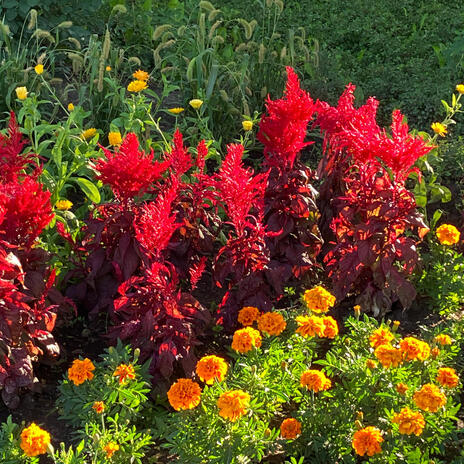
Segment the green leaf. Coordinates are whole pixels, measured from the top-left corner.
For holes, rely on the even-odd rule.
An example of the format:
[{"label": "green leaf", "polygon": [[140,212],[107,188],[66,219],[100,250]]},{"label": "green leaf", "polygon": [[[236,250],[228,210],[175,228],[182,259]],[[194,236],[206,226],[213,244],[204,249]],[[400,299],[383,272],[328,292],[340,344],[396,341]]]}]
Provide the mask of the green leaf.
[{"label": "green leaf", "polygon": [[89,180],[84,178],[75,178],[76,182],[77,182],[84,193],[88,198],[91,201],[95,203],[100,203],[101,199],[101,197],[97,187]]}]

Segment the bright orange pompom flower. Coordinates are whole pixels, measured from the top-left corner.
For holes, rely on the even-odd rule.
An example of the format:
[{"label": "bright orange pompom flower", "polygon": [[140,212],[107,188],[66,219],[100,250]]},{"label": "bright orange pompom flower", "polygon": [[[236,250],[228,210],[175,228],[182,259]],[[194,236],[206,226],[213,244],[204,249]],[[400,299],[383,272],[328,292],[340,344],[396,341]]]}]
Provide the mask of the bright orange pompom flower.
[{"label": "bright orange pompom flower", "polygon": [[418,360],[423,361],[430,356],[430,349],[429,345],[425,342],[418,339],[414,337],[407,337],[400,341],[400,348],[406,360]]},{"label": "bright orange pompom flower", "polygon": [[375,348],[376,348],[382,345],[386,345],[390,343],[394,338],[393,334],[387,329],[381,327],[377,329],[370,335],[369,340],[371,346]]},{"label": "bright orange pompom flower", "polygon": [[375,349],[374,354],[384,368],[397,367],[402,363],[402,353],[400,349],[395,348],[390,345],[380,345]]},{"label": "bright orange pompom flower", "polygon": [[450,336],[446,334],[440,334],[435,337],[435,341],[439,344],[443,346],[452,344],[452,340]]},{"label": "bright orange pompom flower", "polygon": [[399,425],[399,433],[409,435],[414,434],[417,436],[421,435],[423,430],[425,426],[425,420],[423,414],[417,411],[414,411],[407,407],[404,407],[399,413],[395,413],[391,421]]},{"label": "bright orange pompom flower", "polygon": [[459,242],[460,238],[460,233],[458,229],[454,226],[449,224],[443,224],[436,230],[436,234],[439,241],[442,245],[453,245]]},{"label": "bright orange pompom flower", "polygon": [[287,418],[282,422],[280,427],[280,431],[282,438],[290,440],[290,439],[294,439],[301,434],[301,422],[293,418]]},{"label": "bright orange pompom flower", "polygon": [[246,353],[250,351],[254,348],[260,348],[262,341],[261,335],[259,331],[250,327],[245,327],[247,328],[237,330],[234,334],[232,343],[231,348],[240,353]]},{"label": "bright orange pompom flower", "polygon": [[404,396],[409,389],[409,388],[405,383],[401,383],[400,381],[395,387],[396,391],[400,394]]},{"label": "bright orange pompom flower", "polygon": [[196,368],[196,372],[200,379],[201,380],[208,384],[213,384],[215,379],[220,382],[224,380],[226,374],[228,369],[228,365],[223,358],[212,355],[208,356],[205,356],[198,361]]},{"label": "bright orange pompom flower", "polygon": [[368,427],[358,430],[354,433],[352,441],[352,445],[358,455],[363,456],[366,454],[370,456],[381,453],[381,446],[380,444],[384,441],[381,435],[381,431],[377,428],[372,426],[368,426]]},{"label": "bright orange pompom flower", "polygon": [[200,402],[201,393],[202,391],[198,383],[195,382],[190,379],[181,378],[171,386],[167,394],[169,402],[173,408],[178,411],[182,409],[186,410],[195,408]]},{"label": "bright orange pompom flower", "polygon": [[96,414],[102,414],[105,408],[105,405],[103,401],[95,401],[93,404],[92,408],[98,413]]},{"label": "bright orange pompom flower", "polygon": [[135,373],[134,367],[130,364],[128,365],[124,364],[120,364],[116,369],[113,374],[113,376],[118,377],[119,377],[119,382],[120,384],[124,383],[127,379],[131,379],[131,380],[135,379],[136,374]]},{"label": "bright orange pompom flower", "polygon": [[443,367],[439,369],[438,374],[436,380],[439,383],[443,386],[448,388],[452,388],[456,387],[459,383],[459,378],[455,370],[456,369]]},{"label": "bright orange pompom flower", "polygon": [[252,324],[259,319],[260,313],[259,309],[255,307],[244,307],[239,311],[238,318],[238,322],[244,326],[249,326],[254,325]]},{"label": "bright orange pompom flower", "polygon": [[323,318],[318,316],[297,316],[296,320],[298,327],[295,331],[304,337],[314,337],[315,335],[322,336],[325,329],[325,326]]},{"label": "bright orange pompom flower", "polygon": [[324,329],[322,335],[323,336],[332,339],[336,337],[338,335],[339,331],[338,325],[336,321],[333,317],[329,316],[323,318]]},{"label": "bright orange pompom flower", "polygon": [[286,327],[286,323],[282,315],[278,313],[268,312],[261,315],[258,320],[258,329],[270,335],[280,335],[284,331]]},{"label": "bright orange pompom flower", "polygon": [[330,308],[334,306],[336,299],[332,294],[319,285],[309,290],[306,290],[303,296],[303,300],[308,308],[312,311],[318,313],[323,313],[328,312]]},{"label": "bright orange pompom flower", "polygon": [[132,75],[135,80],[143,81],[147,81],[149,78],[149,74],[145,71],[138,69],[140,70],[135,71]]},{"label": "bright orange pompom flower", "polygon": [[250,400],[250,395],[242,390],[233,390],[221,394],[217,401],[217,405],[219,409],[219,415],[224,418],[234,422],[239,418],[245,414],[249,406]]},{"label": "bright orange pompom flower", "polygon": [[79,385],[83,383],[87,380],[93,379],[94,375],[92,371],[96,368],[95,367],[91,360],[87,358],[83,360],[77,359],[73,361],[72,366],[68,370],[68,377],[75,385]]},{"label": "bright orange pompom flower", "polygon": [[300,380],[300,384],[301,386],[313,391],[316,393],[326,390],[330,389],[332,385],[331,380],[327,378],[323,372],[318,370],[311,369],[302,373]]},{"label": "bright orange pompom flower", "polygon": [[424,384],[421,389],[415,392],[413,396],[413,400],[417,407],[425,411],[433,412],[437,412],[439,408],[446,404],[446,397],[440,390],[436,385],[430,384]]},{"label": "bright orange pompom flower", "polygon": [[46,431],[42,429],[34,423],[33,423],[28,427],[22,430],[20,437],[21,439],[20,446],[26,456],[30,457],[34,457],[43,454],[45,454],[50,443],[50,434]]},{"label": "bright orange pompom flower", "polygon": [[103,448],[104,452],[105,450],[106,456],[107,458],[111,458],[115,452],[119,450],[120,448],[120,447],[117,443],[113,442],[108,442]]}]

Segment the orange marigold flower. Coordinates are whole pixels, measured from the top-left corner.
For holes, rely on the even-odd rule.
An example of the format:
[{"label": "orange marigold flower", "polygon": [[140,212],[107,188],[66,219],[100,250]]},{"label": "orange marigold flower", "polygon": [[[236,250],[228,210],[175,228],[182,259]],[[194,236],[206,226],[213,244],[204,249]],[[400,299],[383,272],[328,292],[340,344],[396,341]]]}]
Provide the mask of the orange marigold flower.
[{"label": "orange marigold flower", "polygon": [[250,351],[254,348],[260,348],[262,341],[261,335],[259,331],[250,327],[245,327],[247,328],[237,330],[233,335],[232,348],[236,351],[240,353],[246,353]]},{"label": "orange marigold flower", "polygon": [[433,412],[437,412],[439,408],[446,404],[446,397],[440,390],[436,385],[430,384],[424,384],[422,388],[414,393],[413,398],[414,402],[416,406],[425,411]]},{"label": "orange marigold flower", "polygon": [[370,369],[375,369],[377,367],[377,363],[373,360],[372,359],[368,359],[366,362],[366,366]]},{"label": "orange marigold flower", "polygon": [[181,378],[171,386],[167,394],[169,402],[173,408],[178,411],[182,409],[186,410],[195,408],[200,403],[201,389],[199,384],[189,379]]},{"label": "orange marigold flower", "polygon": [[124,364],[120,364],[116,369],[113,374],[113,376],[119,377],[119,382],[120,384],[124,383],[127,379],[131,379],[131,380],[135,379],[136,374],[135,373],[134,367],[130,364],[128,365]]},{"label": "orange marigold flower", "polygon": [[26,456],[30,457],[34,457],[43,454],[47,452],[48,445],[50,444],[50,434],[46,431],[42,429],[34,423],[33,423],[28,427],[22,430],[20,437],[21,439],[20,446]]},{"label": "orange marigold flower", "polygon": [[339,331],[338,325],[336,321],[333,317],[329,316],[323,318],[324,329],[322,335],[325,337],[332,339],[336,337],[338,335]]},{"label": "orange marigold flower", "polygon": [[296,321],[299,327],[295,331],[304,337],[314,337],[315,335],[322,336],[325,329],[325,325],[322,317],[316,316],[297,316]]},{"label": "orange marigold flower", "polygon": [[400,348],[406,360],[418,360],[423,361],[430,356],[430,349],[429,345],[425,342],[418,339],[414,337],[407,337],[400,341]]},{"label": "orange marigold flower", "polygon": [[436,234],[439,241],[442,245],[452,245],[458,243],[460,239],[460,233],[456,227],[452,225],[448,224],[443,224],[436,230]]},{"label": "orange marigold flower", "polygon": [[135,80],[143,81],[147,81],[149,78],[149,74],[145,71],[138,69],[140,70],[135,71],[132,75]]},{"label": "orange marigold flower", "polygon": [[148,87],[146,81],[140,80],[135,80],[131,82],[130,82],[127,87],[127,90],[131,92],[137,93],[147,88]]},{"label": "orange marigold flower", "polygon": [[94,375],[92,371],[94,371],[95,367],[91,360],[87,358],[83,360],[77,359],[73,361],[72,365],[68,370],[68,377],[75,385],[79,385],[83,383],[87,380],[93,379]]},{"label": "orange marigold flower", "polygon": [[448,388],[452,388],[456,387],[459,383],[459,378],[455,370],[456,369],[443,367],[439,369],[438,374],[436,380],[439,383],[443,386]]},{"label": "orange marigold flower", "polygon": [[201,380],[208,384],[213,384],[215,379],[220,382],[224,380],[226,374],[228,369],[228,365],[223,358],[212,355],[202,357],[198,362],[196,368],[196,372]]},{"label": "orange marigold flower", "polygon": [[377,428],[372,426],[369,426],[362,429],[358,430],[354,433],[352,441],[352,445],[358,455],[363,456],[366,454],[369,456],[373,456],[375,454],[381,453],[381,446],[380,444],[384,441],[381,435],[381,431]]},{"label": "orange marigold flower", "polygon": [[104,446],[103,449],[105,451],[107,458],[111,458],[115,452],[119,450],[120,448],[120,447],[117,443],[113,442],[110,442]]},{"label": "orange marigold flower", "polygon": [[282,438],[290,440],[290,439],[294,439],[301,434],[301,422],[293,418],[287,418],[282,422],[280,427],[280,431]]},{"label": "orange marigold flower", "polygon": [[99,414],[103,413],[104,409],[105,409],[105,405],[103,401],[95,401],[93,404],[92,408]]},{"label": "orange marigold flower", "polygon": [[400,349],[395,348],[390,345],[385,344],[379,346],[375,349],[374,354],[380,362],[384,368],[397,367],[402,363],[402,353]]},{"label": "orange marigold flower", "polygon": [[375,348],[379,347],[381,345],[386,345],[390,343],[394,338],[394,336],[390,331],[389,329],[383,328],[382,327],[377,329],[370,335],[369,340],[371,346]]},{"label": "orange marigold flower", "polygon": [[396,391],[400,394],[404,396],[409,389],[409,388],[405,383],[399,382],[395,387]]},{"label": "orange marigold flower", "polygon": [[411,410],[409,407],[404,407],[399,413],[395,413],[391,421],[399,425],[399,433],[409,435],[414,434],[417,436],[421,435],[423,430],[425,426],[425,421],[424,416],[420,412]]},{"label": "orange marigold flower", "polygon": [[452,344],[452,340],[450,336],[446,334],[440,334],[435,337],[435,341],[441,345],[443,346]]},{"label": "orange marigold flower", "polygon": [[219,415],[224,418],[234,422],[239,418],[245,414],[250,402],[250,395],[242,390],[233,390],[221,394],[217,401],[217,405],[219,409]]},{"label": "orange marigold flower", "polygon": [[280,313],[268,312],[261,315],[258,320],[258,326],[259,330],[268,334],[269,335],[280,335],[284,331],[286,327],[286,323],[283,317]]},{"label": "orange marigold flower", "polygon": [[331,293],[326,290],[321,286],[317,286],[309,290],[306,290],[303,296],[303,300],[308,308],[312,311],[318,313],[323,313],[328,312],[330,308],[334,306],[336,299]]},{"label": "orange marigold flower", "polygon": [[253,325],[254,322],[257,321],[260,315],[260,311],[255,307],[244,307],[239,311],[238,316],[238,322],[244,326],[249,326]]},{"label": "orange marigold flower", "polygon": [[431,355],[433,359],[435,359],[439,356],[440,352],[439,348],[435,347],[431,350]]},{"label": "orange marigold flower", "polygon": [[300,384],[301,386],[313,391],[316,393],[326,390],[330,389],[332,385],[331,380],[327,378],[323,372],[318,370],[311,369],[302,373],[300,380]]}]

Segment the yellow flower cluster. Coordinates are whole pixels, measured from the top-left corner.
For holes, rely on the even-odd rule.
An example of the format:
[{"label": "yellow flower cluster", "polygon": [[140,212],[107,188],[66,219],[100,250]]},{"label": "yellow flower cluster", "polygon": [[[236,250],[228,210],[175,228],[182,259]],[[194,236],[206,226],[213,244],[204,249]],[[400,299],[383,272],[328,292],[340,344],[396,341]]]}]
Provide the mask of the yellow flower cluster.
[{"label": "yellow flower cluster", "polygon": [[97,133],[97,132],[96,128],[90,128],[82,132],[81,137],[84,140],[88,140],[93,138]]},{"label": "yellow flower cluster", "polygon": [[73,205],[73,203],[71,201],[64,199],[60,200],[58,200],[55,205],[55,208],[60,211],[65,211],[70,210]]},{"label": "yellow flower cluster", "polygon": [[127,89],[129,92],[138,93],[144,90],[148,87],[146,81],[140,80],[136,80],[132,81],[128,84]]},{"label": "yellow flower cluster", "polygon": [[112,131],[113,132],[109,132],[108,137],[109,144],[113,146],[119,146],[122,142],[122,138],[120,132]]},{"label": "yellow flower cluster", "polygon": [[453,245],[459,242],[460,238],[460,233],[456,227],[452,225],[448,224],[442,224],[436,231],[437,238],[442,245]]},{"label": "yellow flower cluster", "polygon": [[50,434],[46,431],[42,429],[33,422],[29,427],[25,428],[21,433],[20,438],[20,446],[26,456],[30,457],[34,457],[43,454],[45,454],[50,443]]}]

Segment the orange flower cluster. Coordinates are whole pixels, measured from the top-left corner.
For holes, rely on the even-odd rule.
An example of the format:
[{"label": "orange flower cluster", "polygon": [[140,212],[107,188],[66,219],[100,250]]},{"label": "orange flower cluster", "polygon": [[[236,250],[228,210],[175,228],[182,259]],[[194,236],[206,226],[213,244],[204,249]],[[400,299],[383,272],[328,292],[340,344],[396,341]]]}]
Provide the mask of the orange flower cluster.
[{"label": "orange flower cluster", "polygon": [[250,395],[242,390],[233,390],[221,394],[217,401],[217,405],[219,409],[219,415],[224,418],[234,422],[239,418],[245,414],[250,402]]},{"label": "orange flower cluster", "polygon": [[149,77],[149,74],[145,71],[138,69],[140,70],[135,71],[132,75],[135,80],[146,81],[148,81]]},{"label": "orange flower cluster", "polygon": [[318,370],[311,369],[302,373],[300,380],[300,384],[301,386],[313,391],[316,393],[326,390],[330,389],[332,385],[331,380],[327,378],[323,372]]},{"label": "orange flower cluster", "polygon": [[377,362],[371,359],[368,359],[366,362],[366,366],[370,369],[375,369],[377,366]]},{"label": "orange flower cluster", "polygon": [[25,428],[21,433],[20,438],[20,446],[26,456],[30,457],[34,457],[43,454],[45,454],[50,443],[50,434],[46,431],[42,429],[33,422],[29,427]]},{"label": "orange flower cluster", "polygon": [[439,369],[438,374],[436,380],[439,383],[443,386],[448,388],[452,388],[456,387],[459,383],[459,378],[456,372],[453,368],[448,368],[444,367]]},{"label": "orange flower cluster", "polygon": [[367,454],[369,457],[382,452],[380,444],[384,441],[381,435],[381,431],[377,428],[372,426],[368,426],[368,427],[358,430],[354,433],[352,441],[352,445],[358,455],[363,456]]},{"label": "orange flower cluster", "polygon": [[430,356],[430,348],[428,344],[414,337],[407,337],[400,341],[400,348],[406,360],[418,360],[423,361]]},{"label": "orange flower cluster", "polygon": [[381,327],[377,329],[370,335],[369,340],[371,347],[376,348],[382,345],[387,345],[394,339],[394,335],[389,331],[391,330]]},{"label": "orange flower cluster", "polygon": [[312,315],[310,316],[297,316],[296,321],[298,325],[296,332],[305,337],[313,337],[316,335],[323,338],[324,337],[333,339],[338,335],[339,331],[338,325],[334,318],[330,316],[322,317]]},{"label": "orange flower cluster", "polygon": [[103,412],[105,408],[105,405],[103,401],[95,401],[92,407],[97,413],[98,414],[104,413]]},{"label": "orange flower cluster", "polygon": [[196,368],[196,372],[199,378],[204,382],[210,385],[216,380],[220,382],[224,380],[228,369],[228,365],[223,358],[212,355],[208,356],[205,356],[198,361]]},{"label": "orange flower cluster", "polygon": [[258,329],[262,332],[266,333],[269,335],[280,335],[284,331],[286,327],[286,323],[282,315],[278,313],[268,312],[261,315],[258,320]]},{"label": "orange flower cluster", "polygon": [[442,245],[453,245],[459,242],[460,238],[460,233],[458,229],[454,226],[449,224],[443,224],[436,230],[436,234],[439,241]]},{"label": "orange flower cluster", "polygon": [[131,379],[131,380],[135,379],[135,372],[134,367],[130,364],[128,365],[124,364],[120,364],[116,369],[113,374],[113,376],[118,377],[119,377],[119,384],[125,383],[126,379]]},{"label": "orange flower cluster", "polygon": [[244,326],[249,326],[253,325],[254,322],[257,321],[260,315],[260,311],[255,307],[244,307],[239,311],[238,316],[238,322]]},{"label": "orange flower cluster", "polygon": [[395,387],[396,391],[400,394],[404,396],[409,389],[409,387],[404,383],[398,383]]},{"label": "orange flower cluster", "polygon": [[167,393],[169,402],[174,409],[178,411],[182,409],[185,410],[195,408],[200,403],[201,389],[198,383],[186,378],[181,378],[172,385]]},{"label": "orange flower cluster", "polygon": [[334,306],[336,299],[332,294],[320,286],[316,286],[310,290],[306,290],[303,296],[303,300],[308,308],[310,310],[317,313],[323,313],[328,312],[330,308]]},{"label": "orange flower cluster", "polygon": [[301,422],[293,418],[286,418],[281,424],[280,429],[280,433],[282,438],[290,440],[290,439],[294,439],[301,434]]},{"label": "orange flower cluster", "polygon": [[234,334],[232,344],[232,349],[240,353],[246,353],[250,351],[254,348],[260,348],[262,341],[261,335],[259,331],[250,327],[245,327],[247,328],[237,330]]},{"label": "orange flower cluster", "polygon": [[76,385],[80,385],[87,380],[92,380],[94,376],[93,372],[95,369],[95,367],[91,360],[87,358],[83,360],[77,359],[73,361],[72,366],[68,370],[68,378]]},{"label": "orange flower cluster", "polygon": [[407,407],[404,407],[399,413],[395,413],[391,421],[399,425],[399,433],[409,435],[414,434],[417,436],[421,435],[423,430],[425,426],[425,421],[424,417],[421,412],[414,411]]},{"label": "orange flower cluster", "polygon": [[435,341],[439,344],[443,346],[452,344],[452,340],[450,336],[446,334],[440,334],[435,337]]},{"label": "orange flower cluster", "polygon": [[379,346],[375,349],[374,354],[384,368],[397,367],[402,363],[402,352],[399,348],[395,348],[390,345],[385,344]]},{"label": "orange flower cluster", "polygon": [[110,458],[114,455],[113,454],[120,449],[120,447],[117,443],[113,442],[110,442],[104,446],[103,449],[105,451],[107,458],[111,459]]},{"label": "orange flower cluster", "polygon": [[440,390],[436,385],[430,384],[424,384],[421,389],[415,392],[413,396],[413,400],[417,407],[425,411],[433,412],[437,412],[439,408],[446,404],[446,397]]}]

